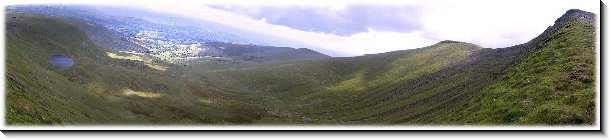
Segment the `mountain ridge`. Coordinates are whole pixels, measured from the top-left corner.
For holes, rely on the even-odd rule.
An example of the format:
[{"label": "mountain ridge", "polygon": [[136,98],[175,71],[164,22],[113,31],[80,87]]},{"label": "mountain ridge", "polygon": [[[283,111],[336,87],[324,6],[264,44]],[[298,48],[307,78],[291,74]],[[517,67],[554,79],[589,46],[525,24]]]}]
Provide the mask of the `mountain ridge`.
[{"label": "mountain ridge", "polygon": [[[594,53],[588,49],[595,48],[595,24],[591,22],[595,16],[591,13],[579,10],[570,9],[558,21],[540,36],[544,39],[538,38],[534,39],[540,47],[535,50],[510,72],[501,77],[499,81],[486,88],[478,98],[470,105],[463,107],[455,113],[448,116],[444,122],[452,122],[456,124],[469,124],[473,123],[488,124],[542,124],[553,125],[580,124],[589,125],[595,123],[595,89],[594,80],[595,62]],[[585,16],[590,18],[575,18]]]}]

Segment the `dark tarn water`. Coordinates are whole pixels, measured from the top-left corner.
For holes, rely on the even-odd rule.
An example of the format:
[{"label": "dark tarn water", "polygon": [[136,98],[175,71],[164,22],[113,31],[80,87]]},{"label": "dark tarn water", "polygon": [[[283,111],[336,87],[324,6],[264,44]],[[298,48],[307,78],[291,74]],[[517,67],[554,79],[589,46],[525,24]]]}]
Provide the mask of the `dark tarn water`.
[{"label": "dark tarn water", "polygon": [[73,59],[67,56],[57,55],[51,55],[49,59],[50,62],[57,66],[62,67],[67,67],[72,66],[74,62]]}]

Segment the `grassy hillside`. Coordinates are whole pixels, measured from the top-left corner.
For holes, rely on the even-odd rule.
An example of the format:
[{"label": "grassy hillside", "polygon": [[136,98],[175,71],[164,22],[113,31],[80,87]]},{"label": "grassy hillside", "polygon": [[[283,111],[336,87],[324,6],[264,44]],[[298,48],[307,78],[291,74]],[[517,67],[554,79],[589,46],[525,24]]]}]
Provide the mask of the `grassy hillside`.
[{"label": "grassy hillside", "polygon": [[[307,123],[320,124],[503,124],[515,124],[517,119],[523,120],[519,124],[589,124],[594,118],[593,54],[594,29],[590,14],[581,15],[585,12],[572,10],[539,36],[526,43],[512,47],[497,49],[484,49],[472,44],[450,41],[445,41],[425,48],[348,58],[328,58],[272,65],[226,68],[197,73],[201,75],[222,75],[222,77],[208,77],[228,91],[246,95],[251,98],[251,103],[267,110],[274,116],[264,118],[256,123],[303,124]],[[484,120],[474,121],[468,116]],[[565,19],[566,15],[574,18]],[[512,86],[501,87],[508,84]]]},{"label": "grassy hillside", "polygon": [[473,44],[451,41],[444,41],[435,45],[418,49],[393,52],[349,58],[330,58],[293,62],[275,65],[240,67],[196,73],[202,75],[223,75],[215,80],[219,85],[223,85],[232,92],[250,95],[252,104],[257,104],[277,116],[264,118],[257,122],[263,124],[269,123],[294,124],[314,123],[331,124],[422,124],[433,123],[442,116],[467,103],[471,97],[489,85],[515,65],[534,48],[526,45],[503,49],[485,49]]},{"label": "grassy hillside", "polygon": [[99,46],[106,47],[116,50],[129,51],[145,52],[147,49],[138,45],[138,44],[131,42],[128,38],[120,36],[120,35],[100,25],[85,21],[84,20],[72,17],[60,17],[65,21],[69,22],[71,24],[76,26],[86,34],[93,42]]},{"label": "grassy hillside", "polygon": [[283,62],[288,61],[308,59],[323,58],[329,58],[330,56],[321,53],[305,48],[300,48],[298,49],[286,47],[282,47],[262,46],[246,44],[240,44],[217,42],[206,42],[201,47],[207,50],[200,52],[199,56],[216,56],[225,57],[229,60],[234,61],[237,63],[242,62]]},{"label": "grassy hillside", "polygon": [[[98,50],[87,49],[85,46],[93,45],[94,44],[85,38],[71,38],[83,33],[59,20],[39,19],[37,15],[18,13],[9,13],[6,17],[7,40],[6,45],[7,53],[6,66],[7,70],[6,115],[8,124],[36,123],[70,123],[79,122],[83,123],[100,122],[109,122],[112,117],[117,117],[110,113],[113,109],[110,103],[103,102],[101,97],[95,94],[90,94],[85,87],[72,82],[58,72],[69,72],[64,69],[55,67],[48,61],[49,56],[53,54],[59,54],[71,56],[75,61],[75,65],[86,68],[87,64],[82,62],[90,62],[94,58],[103,56]],[[93,119],[86,117],[91,115],[102,117]],[[98,111],[86,111],[90,108],[99,108]],[[88,72],[82,71],[82,76],[86,76]],[[62,32],[66,34],[57,34]]]},{"label": "grassy hillside", "polygon": [[[203,85],[190,86],[192,81],[181,71],[181,67],[155,59],[154,57],[123,54],[99,47],[89,39],[85,33],[75,26],[59,19],[30,13],[8,12],[6,16],[7,45],[6,102],[6,120],[8,125],[36,124],[78,125],[85,124],[199,124],[204,123],[227,124],[238,124],[247,123],[261,116],[259,109],[240,103],[240,98],[222,94],[207,88]],[[74,65],[70,67],[57,67],[48,62],[48,57],[53,54],[59,54],[69,56],[74,59]]]},{"label": "grassy hillside", "polygon": [[544,124],[556,125],[575,124],[591,124],[595,119],[595,57],[593,52],[595,39],[595,14],[577,10],[571,10],[555,22],[554,26],[549,28],[550,34],[541,40],[539,49],[529,56],[508,73],[501,77],[499,81],[485,88],[479,96],[458,111],[446,118],[443,123],[466,124],[527,124],[531,125]]},{"label": "grassy hillside", "polygon": [[[425,48],[349,58],[330,58],[299,61],[274,65],[245,67],[232,69],[195,72],[200,75],[223,75],[223,79],[219,78],[214,81],[222,81],[218,85],[225,85],[230,91],[247,95],[251,98],[251,103],[266,109],[276,116],[262,119],[259,123],[297,123],[322,123],[326,124],[349,123],[391,123],[398,120],[396,116],[407,118],[407,114],[418,115],[410,111],[428,111],[427,108],[437,106],[439,103],[429,103],[404,110],[399,108],[415,103],[433,98],[443,103],[455,103],[451,101],[442,101],[450,96],[435,95],[439,92],[451,90],[456,87],[461,87],[460,83],[470,80],[468,75],[448,74],[473,61],[478,53],[482,48],[474,44],[446,41]],[[451,97],[465,94],[457,92]],[[446,78],[455,78],[450,81]],[[446,85],[438,87],[441,83]]]}]

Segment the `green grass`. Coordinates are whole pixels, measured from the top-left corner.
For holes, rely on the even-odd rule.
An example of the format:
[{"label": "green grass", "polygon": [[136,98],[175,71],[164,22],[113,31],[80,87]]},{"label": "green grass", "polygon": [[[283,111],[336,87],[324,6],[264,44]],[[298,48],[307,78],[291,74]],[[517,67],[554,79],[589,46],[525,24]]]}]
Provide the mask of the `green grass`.
[{"label": "green grass", "polygon": [[[83,31],[67,22],[57,18],[27,13],[8,12],[5,25],[7,30],[6,116],[8,125],[53,124],[66,125],[89,124],[214,124],[218,125],[231,124],[313,124],[342,125],[375,124],[419,125],[474,124],[494,125],[503,124],[529,125],[552,124],[590,124],[595,118],[594,61],[593,48],[595,36],[594,24],[586,20],[579,20],[580,12],[570,12],[539,36],[526,43],[507,48],[491,49],[468,43],[453,41],[445,41],[423,48],[352,57],[329,58],[307,49],[266,48],[218,43],[207,44],[215,47],[228,49],[225,61],[215,60],[220,58],[204,58],[187,61],[188,65],[172,64],[153,56],[122,53],[101,47],[92,42]],[[69,55],[75,59],[75,65],[70,67],[56,67],[48,62],[48,57],[53,54]]]},{"label": "green grass", "polygon": [[[158,60],[150,56],[131,56],[99,47],[87,38],[85,34],[76,27],[59,19],[35,14],[15,12],[9,12],[6,17],[7,33],[7,74],[7,99],[7,125],[40,124],[77,125],[88,124],[236,124],[248,123],[252,120],[264,115],[259,113],[258,109],[238,102],[239,98],[230,98],[230,96],[215,96],[217,91],[204,88],[196,90],[188,86],[190,82],[200,82],[194,78],[184,78],[184,73],[179,66]],[[62,54],[74,58],[74,66],[68,67],[56,67],[48,62],[48,57],[53,54]],[[167,67],[166,72],[147,65],[148,61],[155,65]],[[199,101],[203,99],[212,99],[224,102],[207,103]],[[132,60],[120,58],[139,58]],[[113,59],[109,54],[115,54]]]},{"label": "green grass", "polygon": [[595,36],[595,23],[584,20],[576,20],[580,13],[573,13],[561,17],[570,19],[558,23],[548,30],[553,31],[540,42],[541,47],[519,64],[511,71],[505,75],[497,82],[485,88],[477,98],[454,114],[447,117],[444,123],[467,124],[503,124],[536,125],[540,124],[555,125],[578,124],[591,124],[595,119],[595,60],[593,52]]},{"label": "green grass", "polygon": [[[276,110],[284,115],[271,120],[285,120],[280,123],[302,123],[302,117],[313,118],[307,123],[314,123],[318,120],[333,120],[327,122],[321,121],[317,123],[391,123],[397,118],[385,119],[376,115],[428,97],[434,96],[442,88],[434,87],[425,87],[409,93],[403,90],[409,88],[416,89],[418,85],[407,86],[421,80],[419,77],[424,77],[452,67],[456,67],[463,60],[478,52],[482,48],[473,44],[463,43],[439,43],[439,44],[419,49],[356,57],[352,58],[330,58],[300,61],[261,67],[254,66],[214,72],[207,72],[195,73],[202,75],[222,75],[229,78],[225,80],[220,78],[214,81],[224,81],[225,88],[233,87],[233,92],[246,95],[252,98],[252,103],[268,110]],[[377,118],[383,122],[364,121],[371,118]],[[457,85],[445,85],[444,89],[448,89]],[[425,106],[412,110],[424,110]],[[279,123],[262,121],[258,123]],[[403,114],[402,118],[409,117]],[[282,119],[286,116],[290,119]],[[409,111],[399,111],[404,113]],[[418,86],[427,86],[422,84]]]}]

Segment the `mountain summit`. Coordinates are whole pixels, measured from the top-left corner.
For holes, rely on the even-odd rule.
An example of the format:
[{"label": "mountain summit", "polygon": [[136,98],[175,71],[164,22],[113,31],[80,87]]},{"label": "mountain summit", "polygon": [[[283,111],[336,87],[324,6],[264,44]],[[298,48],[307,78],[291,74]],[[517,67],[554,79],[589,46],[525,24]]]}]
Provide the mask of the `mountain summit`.
[{"label": "mountain summit", "polygon": [[563,15],[555,21],[555,24],[562,23],[560,22],[565,22],[573,20],[581,20],[586,21],[595,22],[596,18],[595,14],[593,13],[577,9],[570,9]]}]

